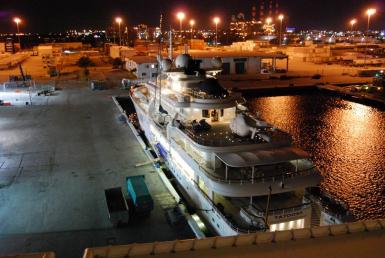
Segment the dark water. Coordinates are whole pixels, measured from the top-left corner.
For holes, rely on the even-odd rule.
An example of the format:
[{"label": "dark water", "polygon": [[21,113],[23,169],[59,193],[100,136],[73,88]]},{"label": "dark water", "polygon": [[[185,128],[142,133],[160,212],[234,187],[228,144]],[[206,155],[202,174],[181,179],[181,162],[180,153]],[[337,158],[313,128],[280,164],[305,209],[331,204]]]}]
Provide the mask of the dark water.
[{"label": "dark water", "polygon": [[311,153],[316,164],[320,169],[324,179],[322,187],[334,197],[345,202],[357,219],[385,218],[385,111],[380,109],[348,101],[318,92],[303,95],[249,98],[249,106],[254,111],[258,111],[261,117],[282,129],[292,134],[296,145]]}]

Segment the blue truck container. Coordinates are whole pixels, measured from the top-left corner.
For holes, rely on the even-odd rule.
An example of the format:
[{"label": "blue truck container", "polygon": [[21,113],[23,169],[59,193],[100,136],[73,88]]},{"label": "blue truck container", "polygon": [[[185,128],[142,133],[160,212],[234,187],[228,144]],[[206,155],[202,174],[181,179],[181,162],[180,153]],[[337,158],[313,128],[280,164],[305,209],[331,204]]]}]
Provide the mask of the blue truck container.
[{"label": "blue truck container", "polygon": [[135,213],[140,215],[141,214],[146,214],[150,213],[153,209],[154,207],[154,203],[145,181],[145,176],[143,175],[139,175],[141,176],[134,176],[128,177],[126,178],[128,195],[129,195],[131,199],[135,209]]}]

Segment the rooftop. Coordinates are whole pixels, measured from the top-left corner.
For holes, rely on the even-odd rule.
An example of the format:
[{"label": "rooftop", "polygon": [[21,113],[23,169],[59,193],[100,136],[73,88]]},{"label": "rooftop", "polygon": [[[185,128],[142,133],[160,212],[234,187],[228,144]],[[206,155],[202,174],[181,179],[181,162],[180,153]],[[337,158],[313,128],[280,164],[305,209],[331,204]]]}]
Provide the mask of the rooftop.
[{"label": "rooftop", "polygon": [[141,55],[137,55],[127,58],[130,60],[138,64],[143,64],[148,63],[152,64],[157,63],[157,58],[153,56]]},{"label": "rooftop", "polygon": [[270,53],[259,51],[240,51],[232,50],[230,51],[224,50],[218,49],[220,50],[204,50],[206,51],[198,50],[190,50],[189,53],[193,58],[211,58],[215,57],[230,58],[232,57],[237,58],[255,57],[272,58],[287,58],[288,56],[284,54],[280,53]]}]

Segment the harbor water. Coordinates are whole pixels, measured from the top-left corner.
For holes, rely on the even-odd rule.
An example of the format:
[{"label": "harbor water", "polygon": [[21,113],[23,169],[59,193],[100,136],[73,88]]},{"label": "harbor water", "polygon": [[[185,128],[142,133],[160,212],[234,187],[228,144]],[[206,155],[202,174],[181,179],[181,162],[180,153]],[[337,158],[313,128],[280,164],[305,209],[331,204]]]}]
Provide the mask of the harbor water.
[{"label": "harbor water", "polygon": [[315,163],[319,167],[324,178],[321,187],[334,197],[346,203],[349,209],[357,219],[385,218],[385,111],[380,109],[349,101],[316,91],[301,95],[254,97],[248,97],[249,107],[254,112],[258,112],[261,118],[292,134],[295,144],[311,154]]}]

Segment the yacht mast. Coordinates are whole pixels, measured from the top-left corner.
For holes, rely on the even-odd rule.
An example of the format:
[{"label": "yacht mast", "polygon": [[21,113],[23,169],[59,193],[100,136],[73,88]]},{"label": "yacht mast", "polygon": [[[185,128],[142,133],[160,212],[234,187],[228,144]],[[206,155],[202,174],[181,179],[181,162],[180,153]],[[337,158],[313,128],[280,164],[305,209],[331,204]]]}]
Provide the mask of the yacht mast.
[{"label": "yacht mast", "polygon": [[169,58],[172,62],[173,58],[173,35],[171,26],[170,25],[169,38]]}]

